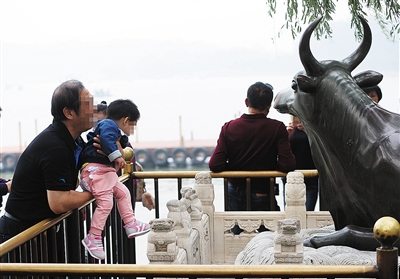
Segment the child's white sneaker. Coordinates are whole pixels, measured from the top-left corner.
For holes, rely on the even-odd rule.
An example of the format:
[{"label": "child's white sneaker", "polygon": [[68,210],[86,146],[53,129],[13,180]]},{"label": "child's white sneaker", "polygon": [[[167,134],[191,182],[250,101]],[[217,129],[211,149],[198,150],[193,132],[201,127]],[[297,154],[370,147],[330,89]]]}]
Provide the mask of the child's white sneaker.
[{"label": "child's white sneaker", "polygon": [[103,247],[102,241],[102,237],[100,236],[92,235],[94,234],[90,233],[82,240],[82,243],[88,252],[89,252],[92,257],[100,260],[104,260],[105,258],[105,253]]},{"label": "child's white sneaker", "polygon": [[148,233],[150,230],[150,225],[147,223],[142,223],[141,221],[137,220],[134,221],[125,225],[124,228],[128,237],[128,238],[132,238]]}]

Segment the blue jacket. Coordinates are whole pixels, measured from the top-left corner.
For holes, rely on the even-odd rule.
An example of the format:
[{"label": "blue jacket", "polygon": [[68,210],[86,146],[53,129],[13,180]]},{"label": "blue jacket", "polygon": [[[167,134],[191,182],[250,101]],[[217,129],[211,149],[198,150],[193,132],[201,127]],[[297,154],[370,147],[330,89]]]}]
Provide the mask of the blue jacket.
[{"label": "blue jacket", "polygon": [[[80,155],[79,166],[80,167],[87,162],[105,164],[103,165],[115,166],[113,161],[117,158],[122,156],[121,152],[118,149],[116,142],[119,136],[121,138],[120,142],[123,148],[125,148],[128,142],[128,137],[122,134],[116,122],[110,119],[106,119],[102,120],[99,120],[96,127],[94,131],[87,134],[88,143]],[[102,155],[97,152],[97,148],[93,146],[94,140],[93,140],[96,135],[100,135],[100,142],[102,150],[107,156]]]}]

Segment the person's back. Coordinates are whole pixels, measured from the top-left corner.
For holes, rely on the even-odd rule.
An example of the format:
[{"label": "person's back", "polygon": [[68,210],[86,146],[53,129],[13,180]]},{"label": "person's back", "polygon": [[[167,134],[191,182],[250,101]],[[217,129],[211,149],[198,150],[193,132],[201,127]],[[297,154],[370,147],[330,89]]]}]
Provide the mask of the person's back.
[{"label": "person's back", "polygon": [[[248,88],[247,97],[245,101],[249,113],[243,115],[239,118],[226,123],[222,128],[220,134],[216,147],[209,162],[209,167],[212,172],[239,170],[278,170],[284,172],[288,172],[294,170],[295,166],[295,160],[290,148],[288,140],[288,134],[285,126],[282,122],[267,118],[273,97],[272,86],[257,82]],[[270,210],[269,185],[269,178],[258,178],[256,179],[251,179],[251,210]],[[245,179],[230,179],[228,185],[228,210],[234,211],[241,210],[246,210],[246,184]],[[275,200],[274,208],[280,210]],[[236,229],[235,233],[239,233]]]},{"label": "person's back", "polygon": [[[218,142],[218,148],[216,148],[210,160],[209,164],[210,170],[215,172],[229,170],[277,170],[285,172],[293,170],[292,158],[289,145],[287,143],[287,133],[285,125],[279,121],[267,118],[265,114],[260,113],[256,114],[243,114],[240,118],[230,121],[223,126],[222,131],[224,143]],[[257,179],[252,179],[252,191],[259,193],[268,193],[267,186],[270,178],[259,178]],[[231,184],[239,186],[244,189],[245,185],[245,179],[232,179]],[[284,143],[286,138],[286,144]]]}]

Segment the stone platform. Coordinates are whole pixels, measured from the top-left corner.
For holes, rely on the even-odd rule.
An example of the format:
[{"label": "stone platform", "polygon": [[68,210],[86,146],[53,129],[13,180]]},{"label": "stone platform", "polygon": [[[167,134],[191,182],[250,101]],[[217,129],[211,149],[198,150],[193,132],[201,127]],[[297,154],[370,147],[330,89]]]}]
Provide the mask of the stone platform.
[{"label": "stone platform", "polygon": [[[366,251],[362,251],[346,246],[324,246],[326,247],[317,248],[303,247],[303,260],[301,264],[310,265],[376,265],[376,252]],[[266,231],[258,234],[249,242],[243,251],[238,254],[235,263],[237,265],[269,265],[276,264],[274,254],[274,240],[277,233]],[[314,235],[328,234],[335,231],[333,225],[318,229],[304,229],[300,231],[300,235],[304,240]]]}]

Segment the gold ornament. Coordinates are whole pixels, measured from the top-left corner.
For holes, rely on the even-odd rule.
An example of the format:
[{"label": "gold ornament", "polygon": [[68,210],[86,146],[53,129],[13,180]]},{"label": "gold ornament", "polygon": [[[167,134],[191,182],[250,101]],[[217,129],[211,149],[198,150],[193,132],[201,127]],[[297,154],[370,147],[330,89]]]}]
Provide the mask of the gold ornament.
[{"label": "gold ornament", "polygon": [[398,221],[394,218],[393,217],[385,216],[376,221],[373,230],[375,238],[381,243],[383,249],[384,248],[392,249],[394,243],[399,239],[400,233],[400,225]]},{"label": "gold ornament", "polygon": [[126,147],[125,149],[124,147],[124,157],[125,161],[129,161],[133,158],[134,154],[134,150],[130,147]]}]

